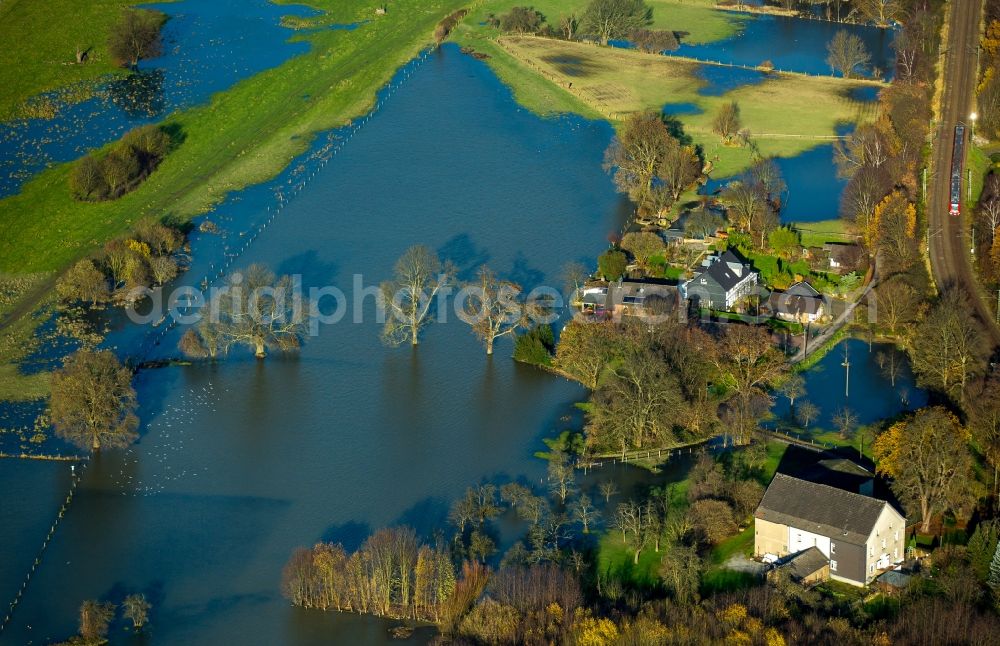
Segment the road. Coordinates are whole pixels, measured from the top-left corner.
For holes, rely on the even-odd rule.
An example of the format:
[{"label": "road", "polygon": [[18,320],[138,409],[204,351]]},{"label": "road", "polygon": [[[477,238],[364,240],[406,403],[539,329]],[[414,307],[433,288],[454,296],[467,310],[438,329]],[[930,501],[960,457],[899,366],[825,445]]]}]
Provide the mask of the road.
[{"label": "road", "polygon": [[[971,296],[975,313],[994,346],[1000,346],[1000,330],[994,323],[996,315],[991,300],[985,301],[969,259],[970,242],[962,221],[971,215],[966,212],[960,217],[949,217],[950,173],[954,127],[960,123],[967,124],[969,116],[974,109],[974,93],[976,78],[977,51],[982,0],[961,0],[952,3],[946,47],[941,104],[941,118],[933,135],[934,143],[928,187],[928,232],[929,254],[933,278],[939,289],[962,288]],[[965,176],[963,180],[962,192],[966,192]]]}]

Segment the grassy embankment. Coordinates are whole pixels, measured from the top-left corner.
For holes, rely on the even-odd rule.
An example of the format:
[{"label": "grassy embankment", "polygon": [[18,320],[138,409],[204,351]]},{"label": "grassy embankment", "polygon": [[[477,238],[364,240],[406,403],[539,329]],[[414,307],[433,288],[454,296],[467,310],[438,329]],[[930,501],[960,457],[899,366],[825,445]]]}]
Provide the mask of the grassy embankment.
[{"label": "grassy embankment", "polygon": [[[470,46],[490,57],[487,62],[500,79],[512,89],[518,102],[538,114],[573,113],[593,119],[607,118],[606,114],[534,72],[497,45],[496,41],[499,31],[482,24],[491,13],[498,16],[508,12],[511,7],[524,4],[519,0],[487,0],[466,19],[453,34],[453,40],[464,46]],[[738,33],[746,17],[735,13],[715,10],[713,0],[649,0],[648,4],[653,8],[653,28],[687,33],[683,39],[685,43],[696,44],[724,39]],[[541,0],[530,4],[546,17],[548,23],[557,29],[561,16],[575,14],[579,19],[587,5],[587,0]]]},{"label": "grassy embankment", "polygon": [[[832,140],[839,124],[863,121],[874,117],[874,104],[850,99],[849,91],[874,82],[792,74],[773,74],[762,83],[737,88],[720,96],[702,96],[697,91],[707,83],[695,75],[701,63],[674,57],[646,54],[637,51],[602,47],[589,44],[526,36],[506,36],[498,39],[494,48],[519,64],[525,74],[543,77],[594,112],[615,121],[633,112],[648,110],[660,111],[665,104],[682,104],[699,113],[677,116],[695,143],[701,145],[707,160],[713,163],[715,176],[729,176],[745,168],[751,161],[751,148],[724,145],[712,131],[712,120],[721,105],[734,100],[740,105],[743,125],[749,129],[762,155],[790,157]],[[538,107],[533,101],[528,101],[528,107]]]},{"label": "grassy embankment", "polygon": [[[602,574],[613,574],[626,583],[639,588],[646,589],[658,587],[660,579],[658,573],[662,553],[656,553],[651,545],[641,552],[639,563],[635,565],[633,554],[622,541],[620,532],[610,528],[601,538],[598,549],[597,569]],[[753,526],[751,522],[744,530],[716,545],[703,560],[704,569],[702,579],[703,588],[714,590],[724,589],[731,585],[738,585],[746,578],[743,574],[725,569],[722,565],[731,557],[738,554],[751,555],[753,546]],[[766,445],[768,458],[758,475],[758,480],[765,486],[770,482],[788,446],[779,442],[770,442]],[[671,514],[677,515],[685,513],[688,504],[686,495],[689,482],[686,477],[674,483]],[[617,503],[613,500],[610,508],[605,510],[604,524],[609,524],[613,519],[614,507]]]},{"label": "grassy embankment", "polygon": [[[469,3],[458,0],[396,0],[386,16],[374,16],[375,2],[346,8],[337,0],[310,0],[310,4],[328,12],[314,19],[314,24],[372,20],[355,31],[316,29],[295,37],[310,41],[312,50],[214,96],[208,104],[170,116],[165,123],[180,129],[185,140],[139,188],[115,201],[99,203],[74,202],[66,186],[71,164],[56,165],[27,183],[20,194],[0,201],[0,272],[19,274],[58,271],[144,218],[170,216],[184,220],[203,212],[230,192],[272,178],[296,156],[306,150],[314,134],[346,123],[371,108],[376,90],[390,80],[396,70],[430,42],[435,24],[450,12]],[[19,359],[30,344],[31,324],[25,318],[5,328],[4,336],[16,335],[13,341],[0,342],[0,363],[9,364]],[[17,380],[0,382],[0,398],[27,398]],[[10,367],[4,367],[0,373],[9,375]]]},{"label": "grassy embankment", "polygon": [[[55,90],[73,88],[62,95],[63,100],[73,101],[87,97],[90,82],[106,75],[124,73],[111,59],[107,47],[108,34],[112,25],[118,20],[123,8],[137,4],[136,0],[48,0],[42,3],[35,0],[7,0],[0,4],[0,42],[7,44],[4,48],[4,61],[0,68],[0,117],[0,121],[30,114],[24,102],[38,94]],[[75,64],[77,46],[87,52],[87,62]]]}]

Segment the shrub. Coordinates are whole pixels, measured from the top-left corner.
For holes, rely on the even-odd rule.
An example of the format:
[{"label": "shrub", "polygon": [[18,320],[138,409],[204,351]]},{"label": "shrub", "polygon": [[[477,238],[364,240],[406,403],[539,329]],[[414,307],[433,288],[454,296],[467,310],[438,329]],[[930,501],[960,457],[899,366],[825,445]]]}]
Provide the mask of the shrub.
[{"label": "shrub", "polygon": [[506,32],[521,33],[537,33],[541,28],[544,21],[544,16],[532,7],[521,6],[517,6],[512,8],[510,12],[501,16],[499,20],[499,25],[502,30]]},{"label": "shrub", "polygon": [[610,249],[598,257],[598,270],[602,277],[606,280],[612,281],[617,280],[623,276],[626,270],[628,262],[625,253],[617,249]]},{"label": "shrub", "polygon": [[637,48],[647,53],[661,53],[665,51],[673,51],[679,48],[679,43],[675,35],[672,31],[651,30],[647,29],[641,29],[631,33],[630,38]]},{"label": "shrub", "polygon": [[149,125],[129,131],[102,159],[92,154],[86,156],[77,163],[70,175],[70,190],[76,200],[97,201],[117,198],[131,190],[155,169],[170,150],[171,142],[169,135],[157,126]]},{"label": "shrub", "polygon": [[547,366],[551,365],[555,346],[553,331],[550,325],[542,324],[534,327],[526,333],[517,336],[513,355],[515,360],[530,364]]}]

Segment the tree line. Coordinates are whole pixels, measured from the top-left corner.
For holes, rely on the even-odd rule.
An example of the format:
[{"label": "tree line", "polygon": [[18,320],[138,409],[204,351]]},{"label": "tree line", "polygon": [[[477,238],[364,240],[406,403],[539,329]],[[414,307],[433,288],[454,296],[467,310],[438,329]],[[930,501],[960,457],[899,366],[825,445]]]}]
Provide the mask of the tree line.
[{"label": "tree line", "polygon": [[660,53],[677,49],[680,45],[677,33],[667,30],[654,30],[647,28],[652,22],[652,10],[643,0],[592,0],[578,16],[575,12],[563,14],[553,23],[548,22],[546,16],[531,6],[514,6],[509,12],[500,15],[490,14],[487,19],[487,24],[506,33],[529,34],[568,40],[577,40],[581,38],[592,38],[607,46],[609,41],[627,39],[639,49],[648,53]]},{"label": "tree line", "polygon": [[184,232],[178,227],[151,220],[146,220],[137,225],[131,234],[107,242],[99,253],[80,260],[56,280],[55,292],[62,302],[69,305],[82,303],[93,307],[109,301],[127,301],[134,295],[133,289],[165,284],[176,277],[180,270],[180,254],[185,241]]},{"label": "tree line", "polygon": [[133,190],[157,168],[174,146],[174,141],[164,128],[156,125],[147,125],[132,130],[106,151],[88,153],[74,164],[69,177],[69,189],[74,198],[81,201],[100,201],[116,199]]}]

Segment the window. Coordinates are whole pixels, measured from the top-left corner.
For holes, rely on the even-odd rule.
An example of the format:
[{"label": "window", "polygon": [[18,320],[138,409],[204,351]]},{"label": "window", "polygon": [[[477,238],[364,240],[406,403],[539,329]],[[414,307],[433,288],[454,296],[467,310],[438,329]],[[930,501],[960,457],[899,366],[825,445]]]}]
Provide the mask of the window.
[{"label": "window", "polygon": [[830,568],[832,572],[836,572],[837,570],[837,561],[835,560],[831,560],[830,563]]},{"label": "window", "polygon": [[873,573],[874,571],[874,564],[870,564],[869,569],[870,573]]},{"label": "window", "polygon": [[836,554],[836,544],[832,542],[831,542],[830,546],[831,550],[831,554]]},{"label": "window", "polygon": [[882,540],[882,548],[885,549],[886,547],[886,540],[884,537]]}]

